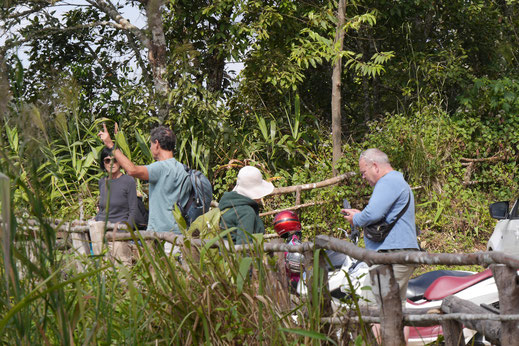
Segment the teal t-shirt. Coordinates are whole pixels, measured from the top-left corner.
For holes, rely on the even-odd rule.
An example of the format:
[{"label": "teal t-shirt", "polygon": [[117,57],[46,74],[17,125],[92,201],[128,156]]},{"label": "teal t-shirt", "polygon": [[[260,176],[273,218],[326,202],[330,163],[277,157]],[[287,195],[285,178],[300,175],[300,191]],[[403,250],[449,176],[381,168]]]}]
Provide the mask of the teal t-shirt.
[{"label": "teal t-shirt", "polygon": [[147,166],[149,178],[150,199],[149,202],[149,215],[148,230],[159,232],[166,232],[171,231],[179,234],[181,233],[172,213],[175,202],[184,205],[189,197],[189,189],[184,187],[184,191],[180,191],[182,183],[187,176],[184,166],[173,158],[162,161],[157,161]]}]

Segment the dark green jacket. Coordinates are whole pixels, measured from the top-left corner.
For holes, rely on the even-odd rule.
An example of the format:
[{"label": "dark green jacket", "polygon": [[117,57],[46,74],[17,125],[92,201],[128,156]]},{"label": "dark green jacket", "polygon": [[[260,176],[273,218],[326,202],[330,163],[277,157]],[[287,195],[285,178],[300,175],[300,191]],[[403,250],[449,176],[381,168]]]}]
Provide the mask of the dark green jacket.
[{"label": "dark green jacket", "polygon": [[232,191],[233,192],[225,192],[219,202],[219,209],[223,212],[227,210],[221,217],[220,226],[223,229],[227,229],[233,227],[237,227],[237,230],[231,232],[231,237],[235,244],[247,244],[247,238],[250,238],[243,232],[245,231],[249,233],[265,233],[264,225],[259,216],[259,205],[253,200],[236,192]]}]

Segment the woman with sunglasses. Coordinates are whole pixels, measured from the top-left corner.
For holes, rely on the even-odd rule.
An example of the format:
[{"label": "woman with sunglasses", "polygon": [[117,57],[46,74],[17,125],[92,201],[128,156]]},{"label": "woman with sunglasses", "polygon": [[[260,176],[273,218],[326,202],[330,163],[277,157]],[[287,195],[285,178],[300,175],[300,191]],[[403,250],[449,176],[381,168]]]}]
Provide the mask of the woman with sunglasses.
[{"label": "woman with sunglasses", "polygon": [[107,172],[107,177],[102,177],[99,181],[99,186],[100,192],[98,213],[95,218],[96,221],[109,221],[113,223],[120,222],[127,222],[131,225],[136,225],[140,229],[147,224],[147,218],[143,213],[147,213],[143,204],[138,198],[136,192],[136,186],[134,178],[121,172],[121,167],[114,157],[110,149],[104,147],[100,154],[100,162],[102,170]]}]

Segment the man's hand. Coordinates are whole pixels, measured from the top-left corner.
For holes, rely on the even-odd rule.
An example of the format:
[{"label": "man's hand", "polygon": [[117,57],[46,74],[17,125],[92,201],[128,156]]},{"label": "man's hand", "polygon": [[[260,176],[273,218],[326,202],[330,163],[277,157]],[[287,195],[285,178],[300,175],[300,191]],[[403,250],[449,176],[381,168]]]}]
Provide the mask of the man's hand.
[{"label": "man's hand", "polygon": [[357,213],[359,213],[362,211],[355,209],[341,209],[341,213],[345,216],[343,216],[353,227],[353,215]]},{"label": "man's hand", "polygon": [[114,146],[114,144],[107,130],[106,124],[104,122],[103,124],[103,130],[101,130],[98,134],[98,135],[103,142],[104,144],[107,148],[112,149]]},{"label": "man's hand", "polygon": [[[113,155],[117,161],[126,172],[128,175],[144,180],[149,180],[149,175],[148,170],[146,166],[137,166],[130,161],[124,154],[121,150],[114,150]],[[106,147],[110,149],[114,149],[114,143],[111,138],[107,130],[106,124],[103,123],[103,130],[98,133],[98,135],[101,139]],[[115,125],[114,134],[117,134],[118,130],[117,122]]]}]

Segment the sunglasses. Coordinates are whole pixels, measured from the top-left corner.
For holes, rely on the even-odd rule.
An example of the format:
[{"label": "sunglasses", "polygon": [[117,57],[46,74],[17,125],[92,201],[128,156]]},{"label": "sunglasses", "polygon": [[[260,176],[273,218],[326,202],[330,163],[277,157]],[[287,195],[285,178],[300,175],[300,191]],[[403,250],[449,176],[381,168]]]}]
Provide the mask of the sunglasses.
[{"label": "sunglasses", "polygon": [[115,158],[111,158],[108,157],[104,158],[104,164],[108,164],[117,163],[117,160]]}]

